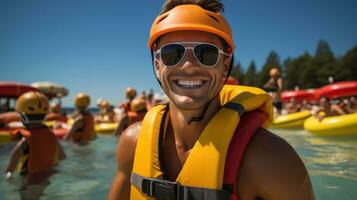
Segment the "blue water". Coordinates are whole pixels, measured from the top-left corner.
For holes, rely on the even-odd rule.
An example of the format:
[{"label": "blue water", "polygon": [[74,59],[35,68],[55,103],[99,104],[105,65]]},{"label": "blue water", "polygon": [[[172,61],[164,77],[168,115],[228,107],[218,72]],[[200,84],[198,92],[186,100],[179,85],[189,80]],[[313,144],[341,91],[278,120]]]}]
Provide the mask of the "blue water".
[{"label": "blue water", "polygon": [[[316,199],[327,200],[357,200],[357,137],[343,138],[327,138],[314,136],[304,131],[276,130],[271,130],[275,133],[286,139],[294,148],[302,158],[308,170],[311,177]],[[59,164],[57,171],[50,179],[48,184],[45,188],[41,199],[44,200],[70,199],[68,200],[102,199],[106,199],[116,169],[115,156],[115,149],[117,141],[115,137],[101,135],[88,146],[78,146],[71,143],[61,142],[66,152],[68,158]],[[11,181],[5,181],[2,176],[0,179],[0,199],[13,200],[21,199],[19,195],[28,192],[33,192],[31,188],[22,188],[21,177],[15,176]],[[8,156],[15,144],[13,143],[0,145],[0,171],[3,172],[8,161]]]},{"label": "blue water", "polygon": [[[117,141],[117,138],[110,136],[101,135],[89,145],[85,146],[79,146],[69,142],[61,142],[62,145],[67,155],[67,159],[62,161],[56,169],[56,173],[49,180],[50,184],[47,186],[41,199],[46,200],[57,200],[63,199],[70,200],[101,199],[106,199],[116,168],[115,157],[115,149]],[[19,177],[15,177],[10,181],[5,181],[1,176],[0,185],[0,199],[13,200],[21,199],[19,194],[24,192],[22,187],[21,178]],[[8,161],[8,156],[15,144],[6,144],[0,148],[0,170],[3,172]],[[29,191],[31,192],[32,188],[30,188]]]}]

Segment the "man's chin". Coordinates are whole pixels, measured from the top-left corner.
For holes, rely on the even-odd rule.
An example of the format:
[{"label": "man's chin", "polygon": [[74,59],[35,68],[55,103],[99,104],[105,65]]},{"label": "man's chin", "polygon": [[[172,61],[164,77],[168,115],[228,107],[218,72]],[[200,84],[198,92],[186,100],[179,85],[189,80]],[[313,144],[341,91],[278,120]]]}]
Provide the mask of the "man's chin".
[{"label": "man's chin", "polygon": [[197,110],[204,109],[206,102],[204,98],[197,98],[185,96],[176,96],[171,99],[170,100],[179,108],[185,110]]}]

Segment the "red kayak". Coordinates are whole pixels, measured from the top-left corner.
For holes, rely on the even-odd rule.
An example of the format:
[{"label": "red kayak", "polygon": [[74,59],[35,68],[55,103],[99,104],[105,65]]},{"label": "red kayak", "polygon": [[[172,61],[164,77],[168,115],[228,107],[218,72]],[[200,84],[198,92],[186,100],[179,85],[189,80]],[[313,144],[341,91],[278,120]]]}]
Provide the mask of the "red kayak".
[{"label": "red kayak", "polygon": [[282,92],[281,97],[282,102],[288,102],[291,100],[289,99],[295,98],[296,102],[297,100],[298,102],[304,100],[313,101],[315,100],[314,96],[315,98],[314,94],[316,90],[312,89],[308,89],[310,90],[298,90],[286,91]]},{"label": "red kayak", "polygon": [[343,97],[357,95],[357,81],[343,81],[345,82],[341,82],[330,84],[320,88],[316,93],[315,91],[315,98],[318,99],[319,99],[324,96],[330,99],[340,98]]},{"label": "red kayak", "polygon": [[66,134],[67,136],[67,134],[69,131],[69,129],[63,128],[57,128],[52,130],[55,135],[57,139],[63,139]]},{"label": "red kayak", "polygon": [[[21,139],[21,135],[15,130],[17,129],[9,128],[0,128],[0,143],[4,143],[8,142],[17,141],[20,139]],[[63,139],[64,136],[68,133],[69,129],[63,128],[55,128],[57,129],[53,129],[52,131],[58,140],[59,139]]]},{"label": "red kayak", "polygon": [[12,82],[1,82],[0,80],[0,96],[2,97],[6,97],[17,98],[23,94],[29,91],[37,91],[39,90],[29,85],[24,84],[20,83]]}]

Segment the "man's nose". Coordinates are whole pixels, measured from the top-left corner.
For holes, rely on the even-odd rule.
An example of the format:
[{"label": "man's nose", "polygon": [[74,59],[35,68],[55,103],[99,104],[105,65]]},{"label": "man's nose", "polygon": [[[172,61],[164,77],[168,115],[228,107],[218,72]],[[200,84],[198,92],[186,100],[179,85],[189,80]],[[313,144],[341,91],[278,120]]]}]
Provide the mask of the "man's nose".
[{"label": "man's nose", "polygon": [[181,63],[182,63],[181,65],[181,69],[187,70],[191,71],[189,70],[197,70],[200,66],[200,65],[196,59],[194,55],[193,49],[187,49],[186,52],[186,54],[183,59]]}]

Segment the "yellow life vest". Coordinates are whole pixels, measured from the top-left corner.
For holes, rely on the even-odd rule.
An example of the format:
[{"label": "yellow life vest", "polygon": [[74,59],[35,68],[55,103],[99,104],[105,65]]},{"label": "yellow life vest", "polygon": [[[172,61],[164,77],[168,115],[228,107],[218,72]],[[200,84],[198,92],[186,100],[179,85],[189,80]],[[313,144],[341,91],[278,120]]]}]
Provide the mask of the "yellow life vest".
[{"label": "yellow life vest", "polygon": [[[272,103],[270,95],[258,88],[242,86],[225,85],[220,93],[220,98],[221,108],[212,118],[204,129],[191,151],[174,184],[176,188],[169,188],[175,190],[179,187],[198,188],[204,188],[208,190],[204,193],[215,194],[222,189],[224,170],[227,151],[232,137],[239,122],[241,115],[246,112],[258,109],[267,114],[267,119],[263,126],[268,127],[273,120]],[[163,173],[160,168],[159,155],[159,150],[162,140],[160,142],[160,131],[163,131],[168,123],[169,114],[165,110],[165,105],[159,105],[150,109],[143,120],[140,130],[137,143],[131,180],[132,184],[131,189],[131,199],[153,199],[161,188],[155,188],[157,185],[169,187],[171,183],[163,179]],[[154,181],[159,179],[159,183]]]}]

